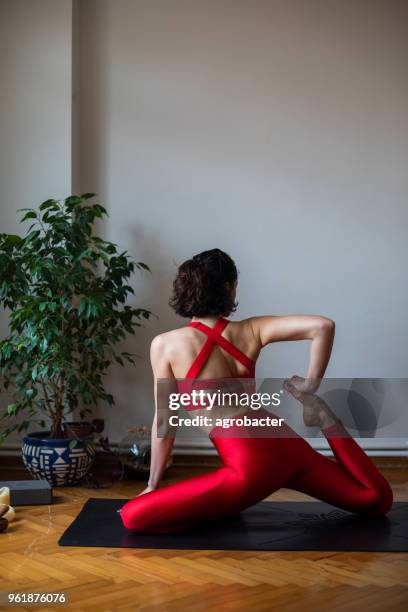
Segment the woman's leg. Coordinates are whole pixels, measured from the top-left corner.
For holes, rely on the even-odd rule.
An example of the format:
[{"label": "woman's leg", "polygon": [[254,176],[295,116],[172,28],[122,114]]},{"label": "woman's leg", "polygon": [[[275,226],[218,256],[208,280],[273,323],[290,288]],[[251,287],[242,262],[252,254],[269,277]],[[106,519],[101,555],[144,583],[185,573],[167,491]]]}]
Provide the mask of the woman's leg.
[{"label": "woman's leg", "polygon": [[275,439],[250,439],[223,438],[213,441],[224,465],[220,468],[208,473],[175,483],[137,497],[124,504],[120,511],[120,516],[125,527],[134,531],[149,533],[162,533],[178,531],[192,526],[198,523],[238,512],[258,502],[285,484],[294,464],[293,458],[287,456],[284,441]]},{"label": "woman's leg", "polygon": [[121,509],[119,513],[125,527],[133,531],[148,533],[165,533],[177,531],[190,527],[198,523],[216,518],[239,511],[241,507],[241,501],[246,495],[247,483],[238,477],[236,473],[229,467],[222,467],[212,472],[194,477],[175,483],[137,497],[126,503]]},{"label": "woman's leg", "polygon": [[389,484],[363,450],[350,435],[340,421],[322,429],[333,451],[336,462],[320,454],[304,441],[308,448],[304,446],[300,452],[298,470],[287,482],[286,487],[300,491],[348,511],[360,514],[383,515],[390,510],[393,500],[393,494]]}]

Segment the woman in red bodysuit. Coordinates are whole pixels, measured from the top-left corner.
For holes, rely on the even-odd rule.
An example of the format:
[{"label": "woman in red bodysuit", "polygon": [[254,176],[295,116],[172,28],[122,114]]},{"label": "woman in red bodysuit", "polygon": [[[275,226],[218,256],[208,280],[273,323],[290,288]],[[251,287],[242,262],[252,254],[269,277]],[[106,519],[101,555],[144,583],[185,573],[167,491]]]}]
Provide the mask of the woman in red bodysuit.
[{"label": "woman in red bodysuit", "polygon": [[334,336],[334,322],[325,317],[305,315],[251,317],[241,321],[228,321],[225,317],[235,310],[237,271],[233,260],[217,248],[200,254],[181,264],[174,285],[174,293],[171,303],[177,313],[191,319],[189,326],[158,335],[151,344],[151,361],[155,380],[160,379],[196,379],[255,378],[255,361],[263,347],[271,342],[307,339],[311,341],[309,364],[306,378],[295,376],[284,386],[303,406],[303,416],[306,425],[319,426],[328,440],[337,462],[317,453],[302,437],[294,433],[286,436],[252,437],[209,436],[222,462],[222,468],[157,489],[173,446],[174,437],[157,437],[157,388],[155,383],[156,413],[153,421],[151,470],[148,486],[140,495],[126,503],[119,511],[124,526],[130,530],[149,533],[165,533],[185,529],[205,520],[215,519],[244,509],[260,501],[282,487],[297,490],[351,512],[372,515],[385,514],[391,508],[393,497],[389,484],[321,398],[314,394],[328,364]]}]

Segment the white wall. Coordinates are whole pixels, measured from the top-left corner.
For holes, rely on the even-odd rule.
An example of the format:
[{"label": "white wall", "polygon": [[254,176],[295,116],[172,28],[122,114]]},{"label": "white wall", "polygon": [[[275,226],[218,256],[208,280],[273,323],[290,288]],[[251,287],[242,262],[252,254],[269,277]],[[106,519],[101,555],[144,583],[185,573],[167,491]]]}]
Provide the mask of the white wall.
[{"label": "white wall", "polygon": [[71,13],[71,0],[0,0],[0,64],[1,86],[0,111],[0,185],[1,231],[11,232],[20,230],[16,208],[34,206],[49,197],[64,197],[71,189],[71,38],[72,34]]},{"label": "white wall", "polygon": [[[50,197],[65,197],[71,190],[71,71],[72,4],[71,0],[0,0],[0,232],[19,233],[25,228],[19,224],[20,214],[16,212],[18,208],[35,207]],[[7,322],[4,312],[0,312],[0,331],[3,337],[7,332]]]},{"label": "white wall", "polygon": [[[152,277],[135,278],[137,301],[160,315],[126,345],[143,357],[136,371],[115,369],[108,381],[118,401],[117,410],[107,412],[112,439],[120,438],[128,425],[152,419],[151,377],[148,362],[148,345],[154,334],[185,323],[172,314],[166,303],[176,265],[199,250],[219,246],[234,256],[240,269],[239,318],[254,314],[307,312],[327,314],[337,321],[337,337],[328,376],[359,377],[406,377],[408,364],[407,331],[408,293],[406,283],[408,195],[406,160],[408,156],[407,83],[408,48],[406,43],[407,3],[399,0],[355,1],[222,0],[205,2],[177,0],[81,0],[79,13],[81,54],[79,82],[80,170],[76,185],[82,191],[97,191],[110,214],[104,234],[152,266]],[[308,345],[291,344],[268,347],[257,368],[259,376],[278,376],[305,372]]]},{"label": "white wall", "polygon": [[[130,424],[151,421],[153,408],[148,349],[153,335],[186,322],[173,315],[166,303],[177,264],[198,251],[217,246],[233,255],[240,269],[239,318],[254,314],[307,312],[327,314],[337,321],[337,334],[329,377],[405,377],[408,363],[406,262],[408,103],[406,30],[408,4],[402,0],[219,0],[82,0],[74,2],[74,134],[73,166],[75,191],[96,191],[111,215],[101,230],[105,236],[150,265],[153,275],[135,276],[136,300],[159,315],[122,346],[141,355],[137,368],[113,368],[107,383],[118,404],[105,412],[110,440],[119,441]],[[52,0],[2,1],[2,44],[9,48],[0,58],[6,70],[5,107],[0,114],[3,136],[1,146],[2,231],[16,231],[14,208],[32,205],[51,195],[62,196],[70,191],[70,2]],[[259,361],[258,376],[283,376],[306,371],[307,343],[270,346]]]}]

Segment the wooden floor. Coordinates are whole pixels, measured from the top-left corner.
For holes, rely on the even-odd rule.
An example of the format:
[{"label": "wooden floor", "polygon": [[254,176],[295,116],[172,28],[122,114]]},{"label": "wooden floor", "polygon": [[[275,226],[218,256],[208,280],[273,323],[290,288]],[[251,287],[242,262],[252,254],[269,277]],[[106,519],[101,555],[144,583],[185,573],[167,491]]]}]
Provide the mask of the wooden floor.
[{"label": "wooden floor", "polygon": [[[99,490],[76,487],[55,489],[55,503],[51,506],[17,507],[17,517],[6,534],[0,534],[0,592],[66,592],[69,600],[68,605],[0,607],[4,610],[40,610],[159,611],[251,610],[256,612],[265,610],[350,612],[354,611],[389,612],[408,609],[408,554],[397,553],[269,552],[168,551],[102,548],[62,548],[57,545],[58,538],[78,513],[88,497],[131,498],[143,487],[139,482],[124,481],[109,489]],[[383,472],[393,485],[396,501],[408,499],[407,470],[393,470]],[[312,499],[291,491],[282,490],[273,496],[274,500]],[[170,475],[174,480],[186,476],[185,468],[172,468]]]}]

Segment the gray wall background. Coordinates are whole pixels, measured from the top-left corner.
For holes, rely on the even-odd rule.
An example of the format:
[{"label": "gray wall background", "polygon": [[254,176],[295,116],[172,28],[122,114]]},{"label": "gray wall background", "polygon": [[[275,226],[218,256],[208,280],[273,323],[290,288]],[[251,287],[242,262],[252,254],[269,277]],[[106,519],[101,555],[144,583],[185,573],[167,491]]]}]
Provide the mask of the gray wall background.
[{"label": "gray wall background", "polygon": [[0,81],[1,85],[0,106],[0,232],[16,233],[22,229],[16,212],[18,208],[35,206],[53,194],[57,197],[64,197],[70,189],[71,179],[71,89],[72,11],[71,2],[67,0],[0,0]]},{"label": "gray wall background", "polygon": [[[18,208],[34,207],[50,197],[64,198],[71,188],[71,143],[72,85],[71,81],[72,65],[72,0],[0,0],[0,232],[21,233],[25,227],[18,222],[22,214],[16,212]],[[3,338],[8,332],[6,314],[0,310],[0,333]],[[3,391],[0,397],[2,405],[10,399]],[[10,437],[10,445],[17,444],[18,435]]]},{"label": "gray wall background", "polygon": [[[152,420],[153,408],[150,367],[148,359],[149,343],[155,334],[186,323],[171,312],[166,303],[177,264],[198,251],[217,246],[234,256],[240,271],[238,319],[255,314],[319,313],[334,318],[338,326],[328,377],[405,377],[407,373],[407,272],[408,118],[407,41],[408,5],[404,0],[211,0],[82,0],[74,3],[73,40],[73,191],[96,191],[110,215],[99,231],[151,267],[152,275],[134,275],[135,301],[159,315],[121,347],[141,354],[137,368],[113,368],[106,383],[116,399],[117,407],[104,411],[111,440],[118,441],[129,426]],[[28,164],[32,159],[44,170],[47,166],[43,152],[18,149],[12,167],[23,171],[19,187],[4,162],[0,172],[7,173],[3,196],[12,193],[1,221],[5,231],[14,231],[14,203],[39,201],[42,190],[26,181]],[[258,376],[273,377],[306,373],[308,343],[287,343],[267,347],[258,364]],[[58,170],[47,169],[46,197],[66,195],[67,143],[57,135],[52,119],[38,111],[48,127],[41,130],[41,142],[58,140],[61,146],[55,158],[50,144],[46,150]],[[7,63],[7,78],[19,82],[19,100],[35,98],[13,57]],[[51,89],[65,99],[69,78],[64,65]],[[54,53],[37,57],[36,66],[43,71],[45,62],[57,63]],[[40,3],[47,13],[50,2],[26,3],[30,22],[35,18],[30,6]],[[30,116],[22,135],[34,129]],[[69,113],[56,120],[60,130]],[[61,11],[67,3],[50,3]],[[16,122],[24,111],[17,107]],[[3,140],[2,155],[8,157]]]}]

